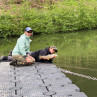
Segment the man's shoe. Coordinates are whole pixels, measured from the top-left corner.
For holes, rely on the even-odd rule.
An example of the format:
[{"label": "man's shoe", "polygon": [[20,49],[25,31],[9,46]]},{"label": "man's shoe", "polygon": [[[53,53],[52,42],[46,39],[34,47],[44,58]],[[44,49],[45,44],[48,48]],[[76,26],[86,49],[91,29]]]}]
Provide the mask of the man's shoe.
[{"label": "man's shoe", "polygon": [[9,54],[8,56],[12,56],[12,49],[11,51],[10,49]]}]

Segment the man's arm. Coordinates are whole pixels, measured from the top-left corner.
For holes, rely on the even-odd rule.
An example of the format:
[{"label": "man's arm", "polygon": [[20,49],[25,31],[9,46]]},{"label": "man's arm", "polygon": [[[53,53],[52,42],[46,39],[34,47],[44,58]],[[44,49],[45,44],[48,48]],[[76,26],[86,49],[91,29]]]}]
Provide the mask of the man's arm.
[{"label": "man's arm", "polygon": [[18,42],[18,46],[20,53],[22,56],[26,56],[27,51],[26,53],[25,43],[25,39],[20,39]]}]

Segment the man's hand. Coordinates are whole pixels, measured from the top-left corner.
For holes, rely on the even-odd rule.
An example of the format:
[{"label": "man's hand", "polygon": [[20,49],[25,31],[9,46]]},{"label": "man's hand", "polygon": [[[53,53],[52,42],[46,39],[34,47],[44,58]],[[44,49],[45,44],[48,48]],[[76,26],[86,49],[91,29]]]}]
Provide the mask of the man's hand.
[{"label": "man's hand", "polygon": [[35,59],[31,56],[28,54],[29,55],[25,58],[26,60],[26,62],[30,63],[35,62]]}]

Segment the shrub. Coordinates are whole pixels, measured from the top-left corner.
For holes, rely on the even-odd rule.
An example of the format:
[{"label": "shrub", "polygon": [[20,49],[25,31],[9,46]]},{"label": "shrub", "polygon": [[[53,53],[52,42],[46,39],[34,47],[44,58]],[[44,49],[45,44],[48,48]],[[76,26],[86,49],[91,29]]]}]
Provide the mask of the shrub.
[{"label": "shrub", "polygon": [[35,8],[32,7],[33,4],[34,3],[29,0],[28,1],[22,0],[24,1],[20,4],[22,5],[11,4],[9,9],[6,12],[5,7],[2,7],[0,18],[0,37],[4,37],[16,35],[15,36],[22,34],[25,28],[25,27],[30,26],[34,31],[34,33],[58,33],[62,32],[63,33],[68,32],[85,29],[92,29],[97,27],[97,6],[97,1],[95,0],[88,0],[90,1],[82,0],[78,1],[76,0],[72,0],[66,1],[68,0],[62,0],[61,2],[57,0],[57,2],[55,3],[49,4],[51,3],[47,3],[39,4],[43,7],[41,9]]}]

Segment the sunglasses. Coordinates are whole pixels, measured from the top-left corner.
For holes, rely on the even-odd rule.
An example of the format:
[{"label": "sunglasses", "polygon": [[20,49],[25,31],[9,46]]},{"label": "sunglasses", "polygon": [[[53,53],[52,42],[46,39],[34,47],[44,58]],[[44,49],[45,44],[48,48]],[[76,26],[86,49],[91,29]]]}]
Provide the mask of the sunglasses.
[{"label": "sunglasses", "polygon": [[26,33],[32,33],[34,31],[31,30]]}]

